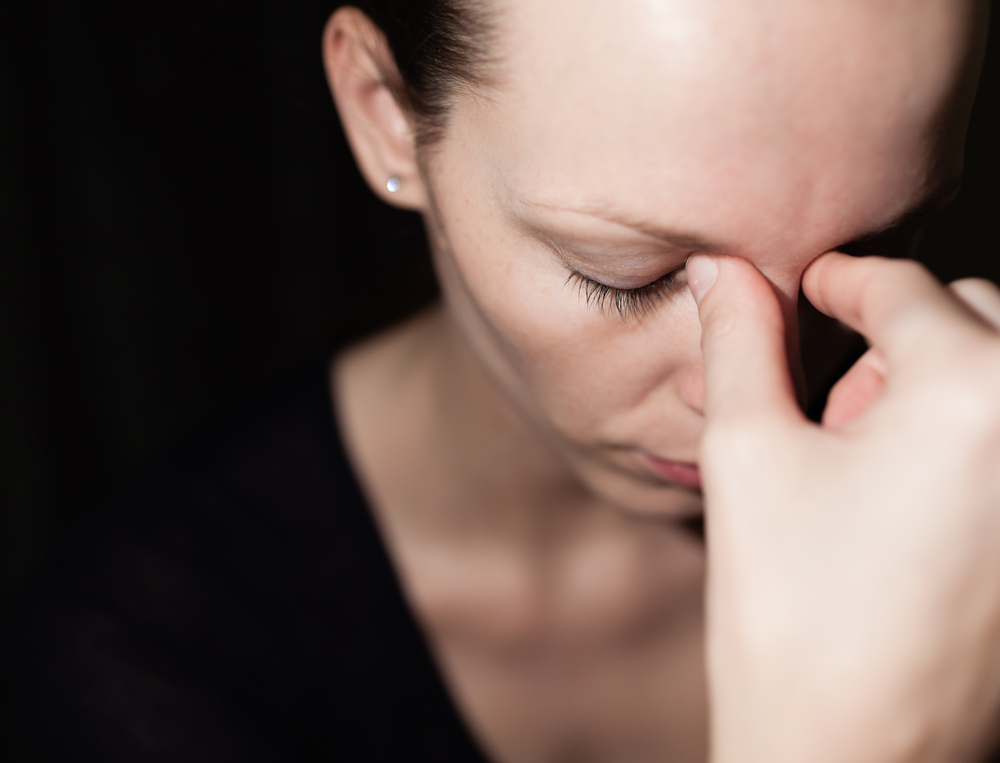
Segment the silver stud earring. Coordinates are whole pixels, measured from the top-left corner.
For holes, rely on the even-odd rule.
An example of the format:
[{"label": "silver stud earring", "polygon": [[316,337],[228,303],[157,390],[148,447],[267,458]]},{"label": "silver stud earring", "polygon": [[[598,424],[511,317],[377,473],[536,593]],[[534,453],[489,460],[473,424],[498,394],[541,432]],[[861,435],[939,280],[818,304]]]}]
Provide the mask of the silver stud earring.
[{"label": "silver stud earring", "polygon": [[391,176],[388,180],[386,185],[387,189],[390,193],[396,193],[401,187],[402,183],[400,179],[395,176]]}]

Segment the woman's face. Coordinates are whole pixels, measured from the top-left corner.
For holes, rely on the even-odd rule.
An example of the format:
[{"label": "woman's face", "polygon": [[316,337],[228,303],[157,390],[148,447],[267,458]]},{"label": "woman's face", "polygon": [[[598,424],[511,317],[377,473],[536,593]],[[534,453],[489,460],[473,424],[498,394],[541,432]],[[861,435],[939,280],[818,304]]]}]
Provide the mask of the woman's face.
[{"label": "woman's face", "polygon": [[786,309],[790,343],[795,335],[794,307],[802,271],[819,254],[888,227],[952,185],[961,168],[961,145],[986,22],[986,4],[963,0],[551,0],[490,0],[498,5],[498,36],[491,44],[500,58],[495,89],[459,100],[444,140],[425,156],[425,174],[434,206],[426,214],[448,307],[474,352],[538,430],[597,495],[628,511],[681,516],[700,510],[700,496],[690,486],[691,471],[654,460],[696,464],[703,417],[704,391],[698,316],[684,279],[684,260],[698,250],[745,256],[772,282]]}]

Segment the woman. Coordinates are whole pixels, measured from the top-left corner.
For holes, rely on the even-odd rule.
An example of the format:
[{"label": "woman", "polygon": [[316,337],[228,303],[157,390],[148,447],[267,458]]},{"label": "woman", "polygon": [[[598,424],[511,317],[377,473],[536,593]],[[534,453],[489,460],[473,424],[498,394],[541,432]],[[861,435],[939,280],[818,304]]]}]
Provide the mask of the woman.
[{"label": "woman", "polygon": [[[970,0],[799,2],[494,0],[370,3],[336,11],[322,42],[329,81],[357,162],[376,194],[425,218],[443,294],[442,305],[335,358],[326,388],[301,389],[93,524],[39,589],[14,638],[26,714],[51,757],[104,759],[626,761],[942,761],[983,759],[1000,705],[1000,487],[993,466],[1000,457],[1000,293],[981,281],[943,288],[913,263],[847,257],[835,251],[857,242],[888,249],[954,190],[982,50],[987,4]],[[796,401],[796,299],[800,285],[814,305],[864,334],[873,346],[834,389],[820,427],[806,422]],[[692,527],[705,498],[708,554]]]}]

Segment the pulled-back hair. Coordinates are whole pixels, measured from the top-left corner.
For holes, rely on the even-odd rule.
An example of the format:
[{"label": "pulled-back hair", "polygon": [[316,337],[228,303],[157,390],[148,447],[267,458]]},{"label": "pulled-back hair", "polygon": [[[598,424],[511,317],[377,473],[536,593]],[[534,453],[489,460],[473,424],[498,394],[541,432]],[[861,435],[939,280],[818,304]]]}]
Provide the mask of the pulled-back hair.
[{"label": "pulled-back hair", "polygon": [[442,137],[455,95],[463,89],[483,86],[486,82],[489,57],[487,52],[491,28],[482,0],[355,0],[355,4],[382,30],[395,60],[396,72],[386,72],[387,84],[401,106],[413,121],[418,146],[430,146]]}]

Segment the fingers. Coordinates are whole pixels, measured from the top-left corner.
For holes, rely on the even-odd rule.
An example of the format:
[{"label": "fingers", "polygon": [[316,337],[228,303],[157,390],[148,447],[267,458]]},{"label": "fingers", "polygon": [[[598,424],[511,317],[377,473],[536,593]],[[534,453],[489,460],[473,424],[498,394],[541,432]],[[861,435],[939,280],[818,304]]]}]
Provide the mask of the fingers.
[{"label": "fingers", "polygon": [[833,429],[839,428],[861,416],[883,393],[888,368],[885,359],[877,349],[869,349],[831,389],[822,418],[822,424],[826,427]]},{"label": "fingers", "polygon": [[952,282],[948,287],[960,300],[988,325],[994,329],[1000,329],[1000,289],[993,283],[984,279],[968,278]]},{"label": "fingers", "polygon": [[936,341],[949,341],[950,333],[947,329],[962,324],[970,325],[970,314],[923,266],[909,260],[893,260],[877,257],[855,258],[836,252],[830,252],[818,258],[806,270],[803,276],[802,287],[809,301],[824,313],[840,320],[866,337],[871,345],[879,348],[891,364],[895,357],[909,354]]},{"label": "fingers", "polygon": [[778,300],[770,284],[753,265],[740,257],[697,255],[689,259],[687,267],[688,281],[699,307],[706,380],[706,414],[708,418],[735,417],[765,413],[802,419],[788,368],[784,321]]}]

